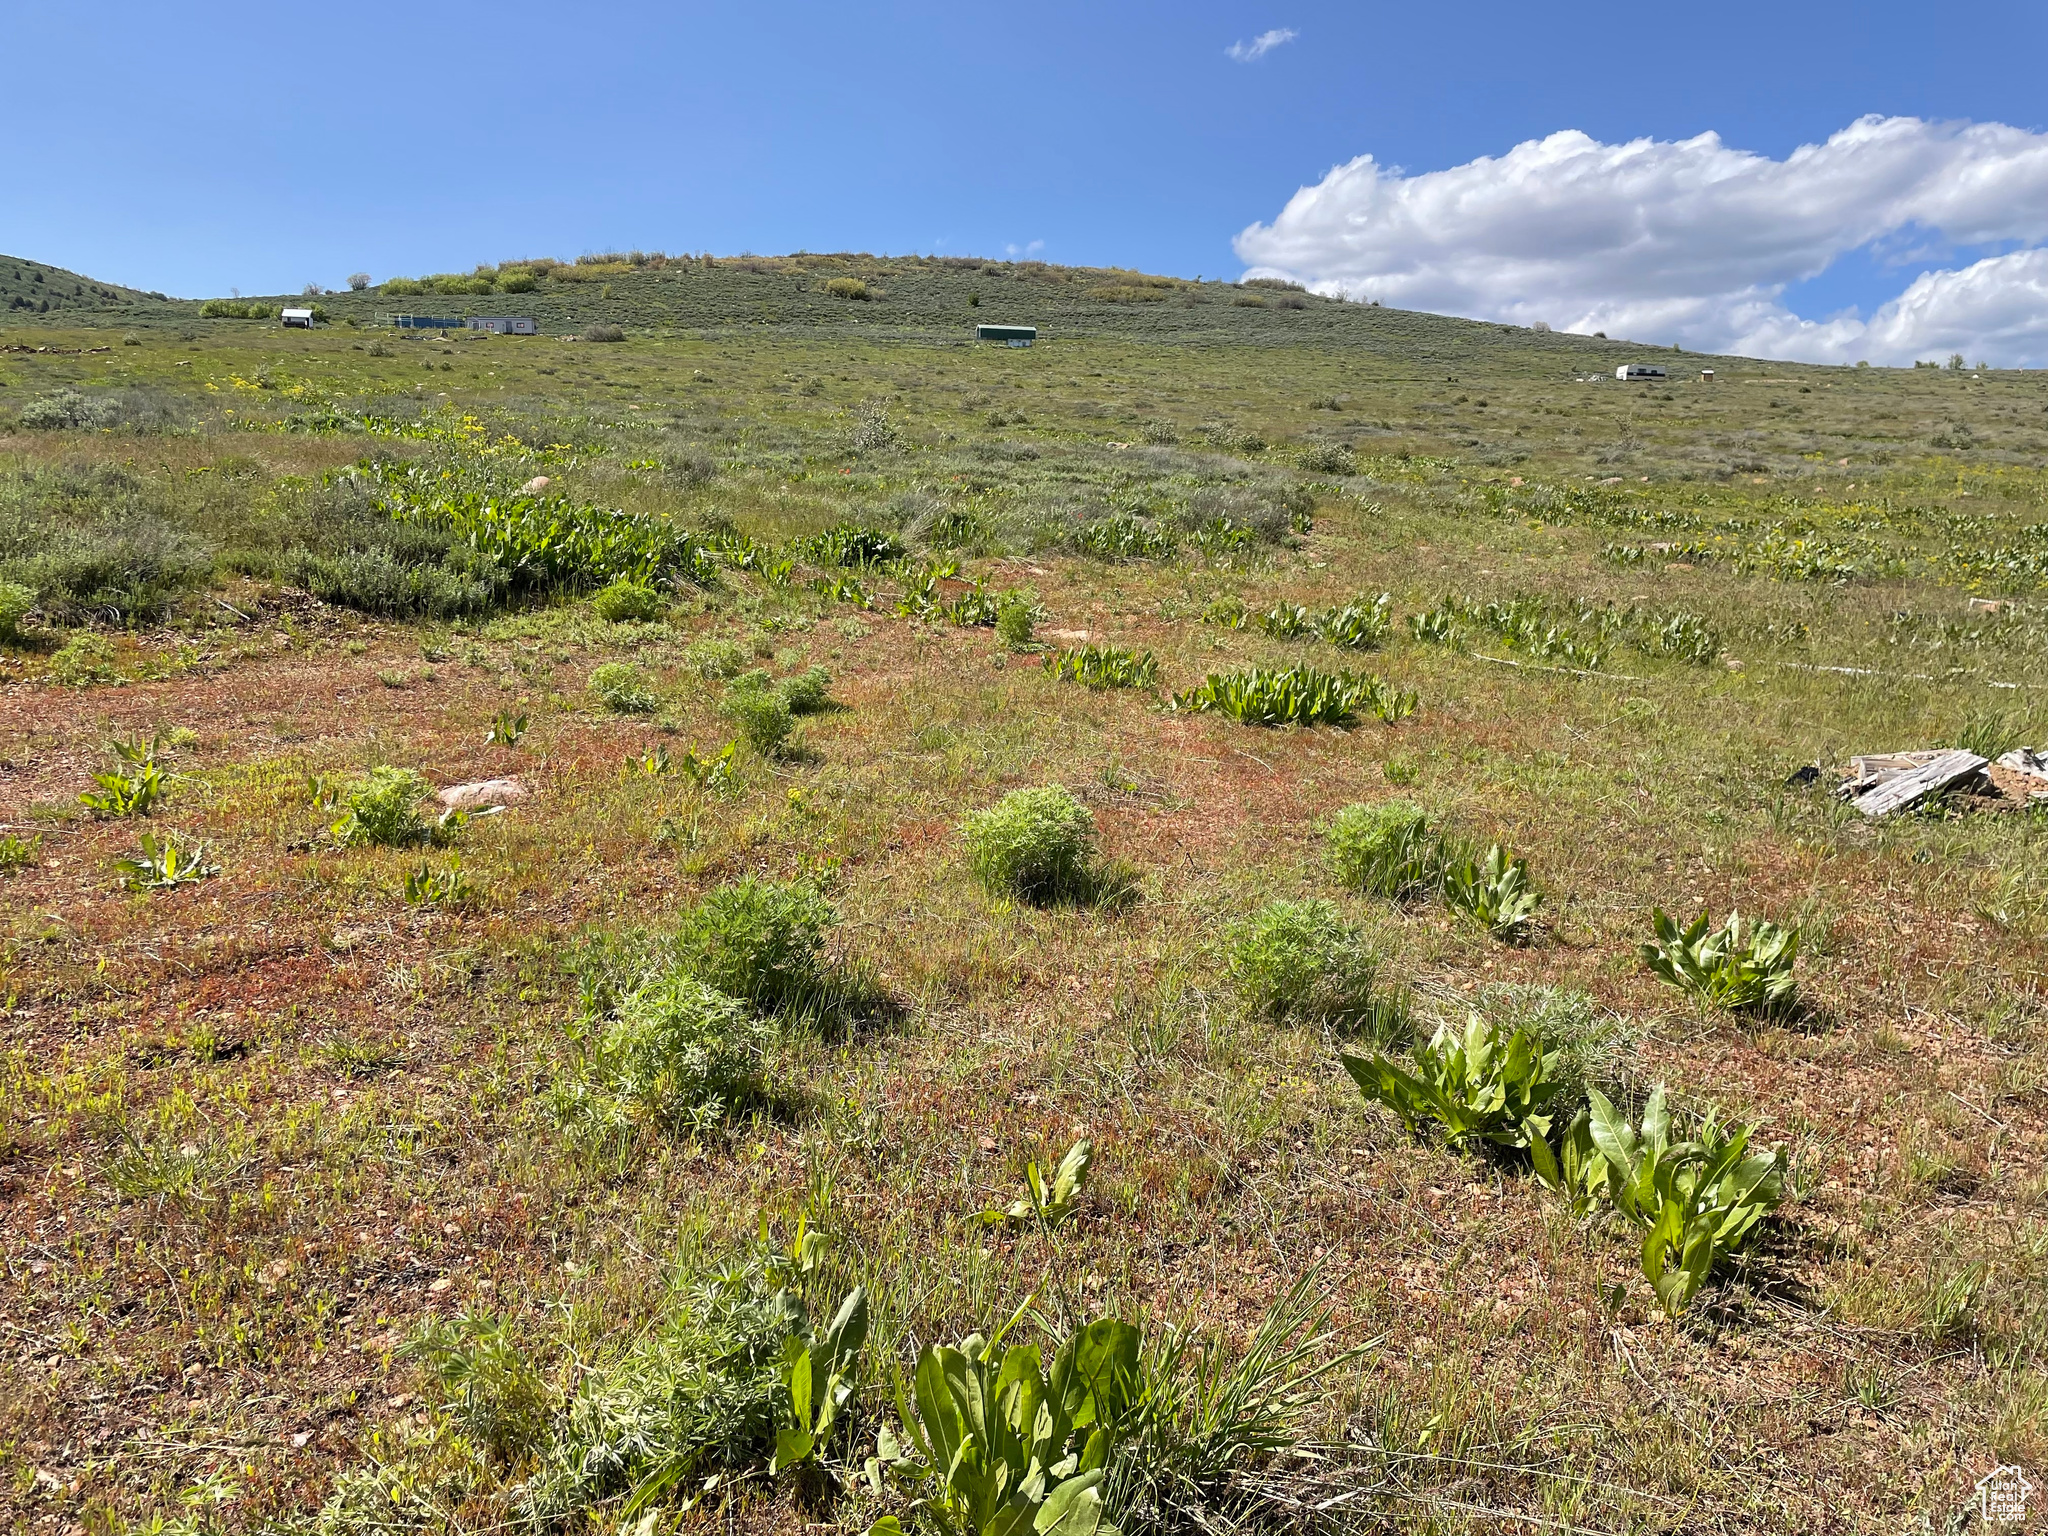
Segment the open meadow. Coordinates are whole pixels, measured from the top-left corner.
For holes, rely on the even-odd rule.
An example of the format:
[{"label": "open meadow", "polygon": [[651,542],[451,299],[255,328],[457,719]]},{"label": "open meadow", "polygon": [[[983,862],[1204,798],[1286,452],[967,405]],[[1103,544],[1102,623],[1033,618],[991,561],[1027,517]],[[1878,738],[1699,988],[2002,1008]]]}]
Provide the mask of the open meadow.
[{"label": "open meadow", "polygon": [[[944,1530],[1883,1531],[1945,1529],[2002,1463],[2048,1484],[2048,817],[2019,773],[1874,821],[1835,797],[1855,753],[2048,746],[2048,378],[2019,372],[1772,365],[1381,309],[1286,290],[1041,266],[866,257],[651,258],[638,254],[325,297],[313,331],[102,287],[36,310],[70,276],[0,261],[0,1521],[22,1531],[391,1533]],[[538,317],[534,337],[393,330],[403,312]],[[970,1404],[1039,1389],[1046,1422],[996,1423],[954,1464]],[[975,344],[976,321],[1039,325],[1032,349]],[[450,814],[435,791],[511,779]]]}]

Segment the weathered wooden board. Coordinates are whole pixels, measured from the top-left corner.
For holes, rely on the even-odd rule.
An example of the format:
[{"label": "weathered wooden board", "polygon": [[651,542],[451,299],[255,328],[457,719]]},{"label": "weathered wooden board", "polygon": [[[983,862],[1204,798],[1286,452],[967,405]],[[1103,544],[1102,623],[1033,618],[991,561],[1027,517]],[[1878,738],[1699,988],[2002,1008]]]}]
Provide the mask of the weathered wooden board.
[{"label": "weathered wooden board", "polygon": [[1866,788],[1858,788],[1858,781],[1851,780],[1849,803],[1865,816],[1874,819],[1899,812],[1982,773],[1989,760],[1968,751],[1957,749],[1940,752],[1916,766],[1885,775]]}]

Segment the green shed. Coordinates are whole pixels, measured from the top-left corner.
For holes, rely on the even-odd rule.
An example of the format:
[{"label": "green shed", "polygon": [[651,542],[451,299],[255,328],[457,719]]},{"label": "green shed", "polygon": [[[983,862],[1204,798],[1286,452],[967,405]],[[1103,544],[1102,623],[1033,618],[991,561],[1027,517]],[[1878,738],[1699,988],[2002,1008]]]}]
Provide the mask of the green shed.
[{"label": "green shed", "polygon": [[1037,338],[1037,327],[994,324],[976,324],[976,340],[1000,342],[1013,347],[1030,347]]}]

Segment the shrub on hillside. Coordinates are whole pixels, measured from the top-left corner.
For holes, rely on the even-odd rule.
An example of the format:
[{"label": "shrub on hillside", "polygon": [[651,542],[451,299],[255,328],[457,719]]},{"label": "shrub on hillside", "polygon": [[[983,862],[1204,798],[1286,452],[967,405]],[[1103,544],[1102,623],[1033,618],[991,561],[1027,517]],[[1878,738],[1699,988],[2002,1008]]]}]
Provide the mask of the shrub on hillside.
[{"label": "shrub on hillside", "polygon": [[745,1003],[683,969],[674,969],[659,976],[625,998],[597,1041],[595,1064],[609,1087],[634,1102],[648,1119],[662,1129],[698,1129],[760,1095],[760,1070],[773,1028],[755,1016]]},{"label": "shrub on hillside", "polygon": [[521,269],[500,271],[497,278],[497,285],[500,291],[509,294],[522,294],[532,292],[538,287],[538,279],[533,271]]},{"label": "shrub on hillside", "polygon": [[616,662],[602,665],[594,670],[589,681],[589,691],[611,712],[621,714],[652,714],[659,708],[660,700],[651,689],[639,668],[628,663]]},{"label": "shrub on hillside", "polygon": [[990,891],[1042,905],[1089,898],[1098,884],[1091,868],[1095,838],[1094,815],[1061,784],[1012,791],[994,806],[970,816],[962,828],[971,868]]},{"label": "shrub on hillside", "polygon": [[684,662],[706,680],[725,680],[736,676],[746,667],[747,653],[737,642],[717,637],[708,637],[689,646],[684,653]]},{"label": "shrub on hillside", "polygon": [[418,805],[434,793],[431,784],[414,769],[382,765],[375,767],[344,791],[340,799],[346,813],[331,828],[337,841],[345,846],[371,845],[387,847],[412,847],[431,840],[432,832],[418,814]]},{"label": "shrub on hillside", "polygon": [[20,624],[36,606],[38,595],[34,589],[18,583],[0,580],[0,641],[15,642],[21,639]]},{"label": "shrub on hillside", "polygon": [[799,1003],[822,985],[825,936],[838,917],[828,900],[808,881],[772,882],[749,875],[708,895],[681,924],[674,948],[679,964],[721,991],[770,1008]]},{"label": "shrub on hillside", "polygon": [[20,423],[24,428],[40,430],[76,429],[95,430],[114,425],[120,410],[115,402],[104,397],[90,397],[72,389],[64,388],[42,395],[28,401],[21,409]]},{"label": "shrub on hillside", "polygon": [[868,284],[858,278],[839,276],[827,280],[822,286],[822,291],[832,297],[848,300],[869,301],[874,295]]},{"label": "shrub on hillside", "polygon": [[599,590],[592,598],[592,607],[599,617],[613,623],[633,621],[646,622],[661,618],[667,611],[668,603],[665,595],[649,585],[622,578]]},{"label": "shrub on hillside", "polygon": [[587,327],[583,333],[585,341],[604,343],[622,342],[627,339],[625,331],[617,325],[605,323],[599,323]]},{"label": "shrub on hillside", "polygon": [[721,712],[734,723],[751,747],[764,756],[772,756],[778,752],[793,728],[793,712],[789,699],[769,684],[766,673],[750,673],[733,680],[721,705]]},{"label": "shrub on hillside", "polygon": [[1381,999],[1375,988],[1382,961],[1360,930],[1344,922],[1332,904],[1314,899],[1299,901],[1275,900],[1267,903],[1233,934],[1229,960],[1230,975],[1250,1010],[1278,1022],[1327,1025],[1346,1033],[1392,1039],[1405,1023],[1405,1010],[1397,1000]]}]

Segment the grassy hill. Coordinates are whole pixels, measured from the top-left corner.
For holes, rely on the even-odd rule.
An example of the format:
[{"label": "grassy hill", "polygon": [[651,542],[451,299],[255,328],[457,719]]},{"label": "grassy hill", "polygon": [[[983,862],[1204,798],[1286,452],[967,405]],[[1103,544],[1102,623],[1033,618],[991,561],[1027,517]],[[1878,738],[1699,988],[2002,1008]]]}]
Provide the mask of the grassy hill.
[{"label": "grassy hill", "polygon": [[159,293],[148,293],[101,282],[70,271],[18,257],[0,255],[0,322],[53,315],[68,319],[87,314],[155,308],[168,301]]},{"label": "grassy hill", "polygon": [[[0,1512],[21,1529],[446,1533],[491,1529],[862,1530],[942,1483],[860,1470],[922,1348],[1000,1329],[1044,1352],[1101,1319],[1138,1328],[1151,1417],[1107,1432],[1106,1514],[1129,1536],[1260,1529],[1859,1531],[1955,1527],[1984,1470],[2048,1464],[2048,894],[2036,781],[2012,772],[1901,818],[1869,823],[1833,793],[1855,753],[2048,746],[2048,382],[2035,374],[1803,367],[1668,352],[1236,287],[1017,264],[798,257],[494,268],[465,292],[339,294],[311,333],[172,304],[6,317],[0,364],[0,1237],[8,1256]],[[1662,1187],[1739,1125],[1765,1162],[1673,1209],[1681,1247],[1651,1247],[1591,1129],[1654,1131],[1658,1085],[1681,1133]],[[1754,964],[1647,965],[1658,912],[1796,929],[1797,953],[1730,937]],[[804,1347],[848,1392],[809,1466],[788,1405]],[[548,335],[403,334],[377,322],[397,312],[536,314]],[[424,791],[513,777],[526,795],[498,814],[443,817]],[[975,345],[977,319],[1040,323],[1032,350]],[[870,1328],[836,1353],[825,1329],[857,1286]],[[1623,386],[1616,362],[1662,356],[1671,379]]]}]

